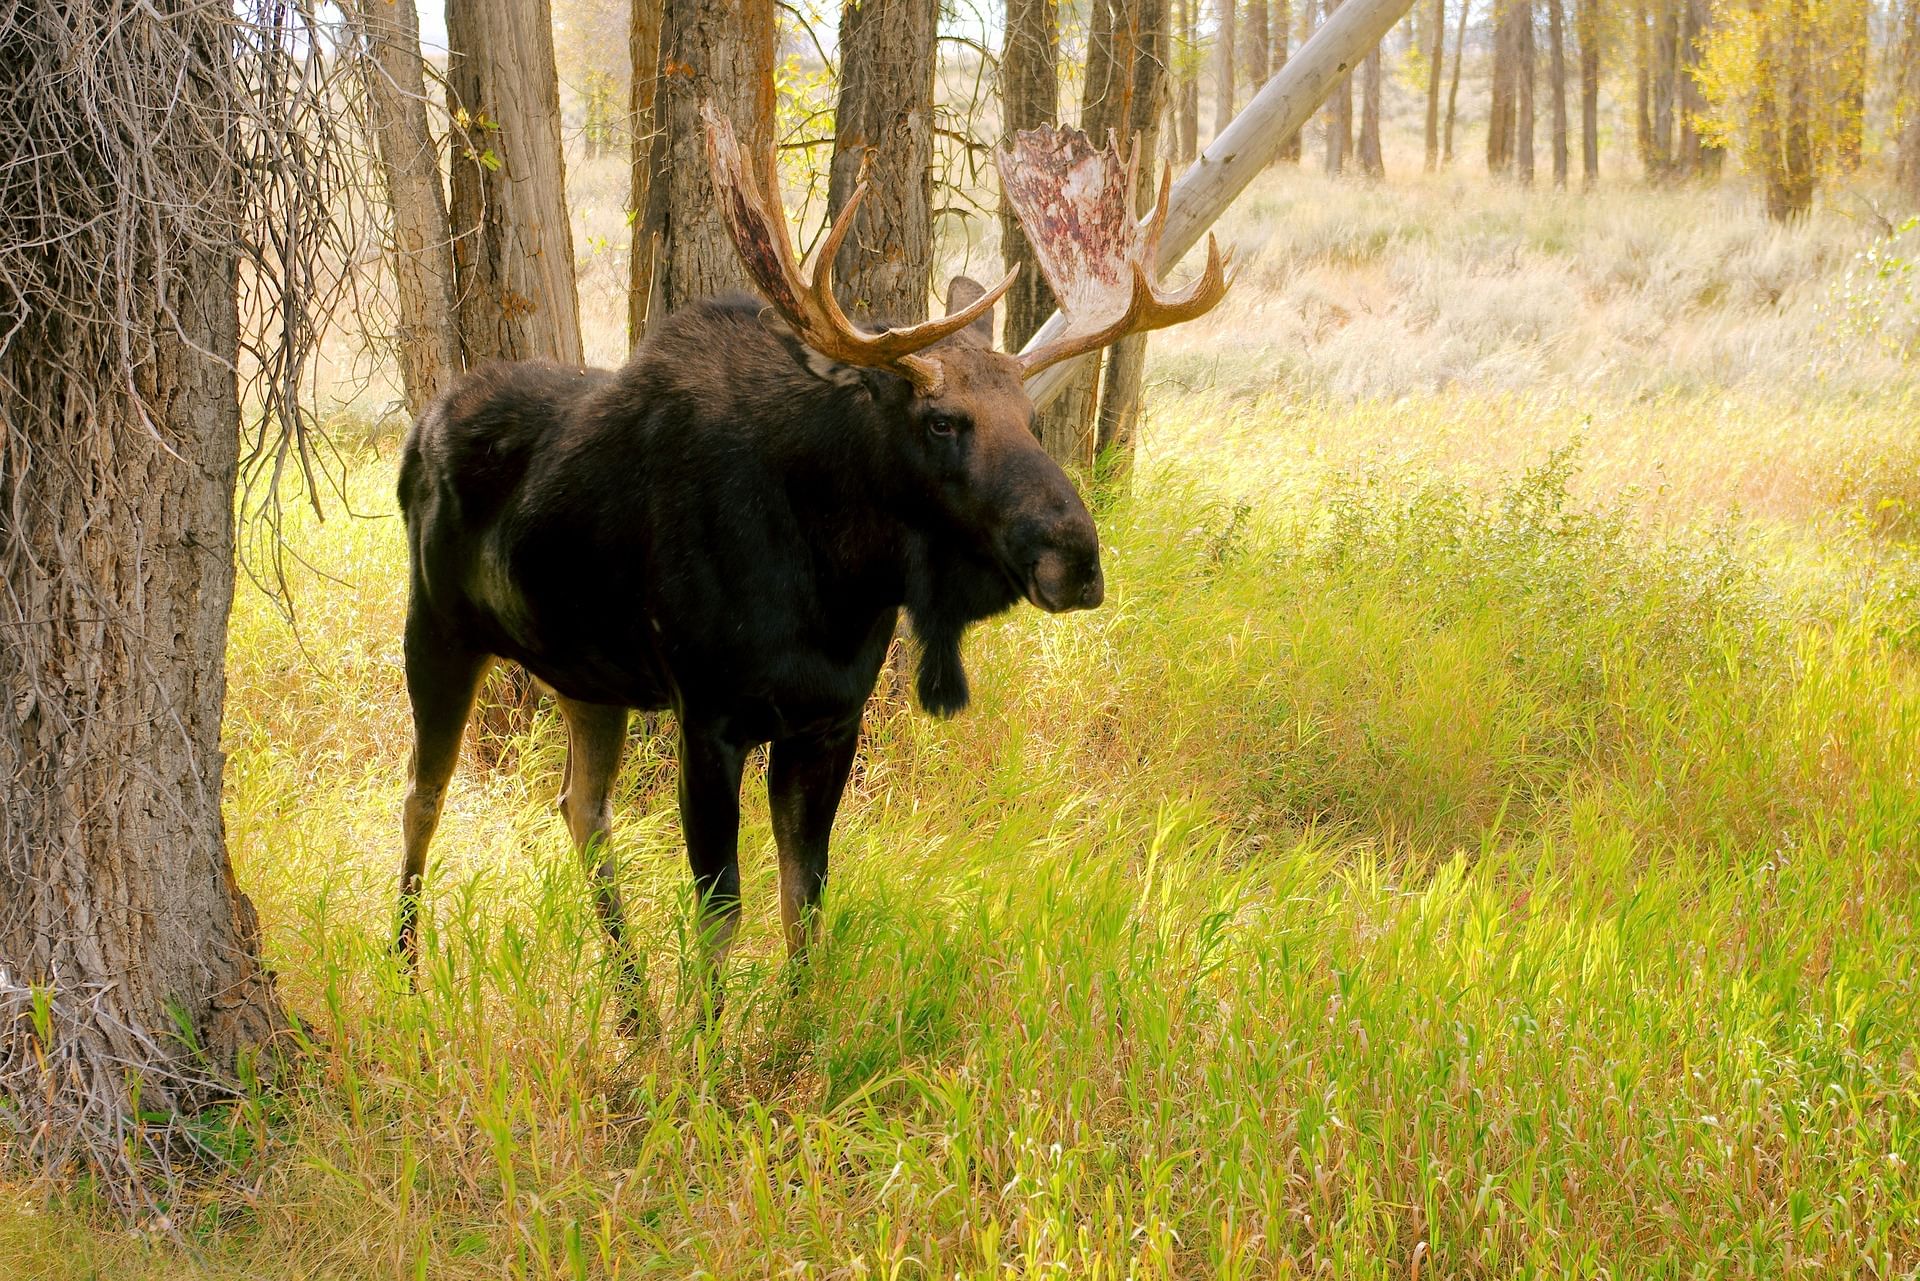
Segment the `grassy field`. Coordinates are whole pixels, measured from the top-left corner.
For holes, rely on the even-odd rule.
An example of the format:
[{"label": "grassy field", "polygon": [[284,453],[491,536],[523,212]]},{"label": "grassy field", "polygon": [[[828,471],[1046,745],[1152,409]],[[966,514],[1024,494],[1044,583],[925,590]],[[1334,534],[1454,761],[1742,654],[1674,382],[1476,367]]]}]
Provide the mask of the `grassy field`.
[{"label": "grassy field", "polygon": [[489,768],[462,768],[435,852],[423,990],[407,994],[386,955],[408,730],[398,659],[404,548],[392,510],[390,437],[354,453],[332,519],[295,525],[294,626],[245,586],[232,632],[227,789],[231,850],[309,1050],[293,1088],[208,1122],[237,1171],[160,1231],[130,1232],[79,1194],[0,1193],[0,1273],[29,1277],[979,1277],[1913,1276],[1920,1273],[1920,556],[1920,399],[1903,368],[1832,320],[1843,272],[1871,230],[1832,213],[1790,233],[1768,228],[1739,193],[1621,191],[1585,201],[1433,179],[1378,193],[1302,176],[1269,178],[1230,226],[1247,270],[1223,314],[1159,344],[1135,492],[1101,502],[1110,596],[1100,612],[1050,619],[1025,609],[973,635],[974,709],[942,724],[882,691],[838,831],[825,948],[803,993],[780,982],[770,829],[755,773],[742,838],[747,918],[718,1035],[698,1036],[681,965],[689,905],[664,739],[638,736],[617,799],[616,835],[668,1030],[655,1046],[620,1041],[593,913],[552,805],[564,748],[549,713]]}]

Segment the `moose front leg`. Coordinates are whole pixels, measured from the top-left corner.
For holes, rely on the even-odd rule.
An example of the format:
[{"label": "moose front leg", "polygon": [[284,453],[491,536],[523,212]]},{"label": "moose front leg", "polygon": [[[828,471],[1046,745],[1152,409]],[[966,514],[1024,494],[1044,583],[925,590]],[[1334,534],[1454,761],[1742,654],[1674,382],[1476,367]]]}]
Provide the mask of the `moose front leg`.
[{"label": "moose front leg", "polygon": [[820,906],[828,871],[828,855],[831,830],[857,747],[860,724],[858,716],[849,724],[819,735],[781,740],[772,746],[768,771],[768,790],[772,822],[779,854],[780,906],[788,953],[797,973],[820,929]]},{"label": "moose front leg", "polygon": [[724,997],[722,974],[741,912],[738,858],[739,793],[745,750],[712,727],[689,721],[682,712],[678,748],[678,802],[695,887],[709,1022],[719,1016]]}]

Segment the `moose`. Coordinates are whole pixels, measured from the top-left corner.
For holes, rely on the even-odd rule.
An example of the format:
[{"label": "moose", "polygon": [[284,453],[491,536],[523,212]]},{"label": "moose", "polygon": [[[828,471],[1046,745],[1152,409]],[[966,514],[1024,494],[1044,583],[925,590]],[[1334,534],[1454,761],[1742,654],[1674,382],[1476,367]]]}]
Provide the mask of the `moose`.
[{"label": "moose", "polygon": [[411,559],[403,661],[416,734],[403,816],[404,851],[396,948],[411,968],[424,863],[480,679],[497,658],[519,663],[552,691],[569,732],[558,807],[592,885],[597,912],[620,964],[630,1034],[652,1025],[609,851],[611,791],[632,709],[675,712],[679,812],[697,897],[712,1010],[741,908],[737,848],[742,768],[752,748],[770,744],[767,775],[786,948],[800,962],[817,930],[833,821],[854,757],[863,715],[903,608],[918,642],[916,697],[926,712],[950,717],[969,702],[960,644],[966,627],[1026,599],[1049,613],[1098,607],[1105,591],[1095,524],[1067,476],[1036,442],[1023,380],[1048,365],[1208,311],[1228,286],[1220,251],[1209,239],[1207,266],[1185,292],[1163,295],[1150,276],[1167,209],[1169,173],[1163,173],[1153,216],[1137,224],[1132,213],[1137,163],[1069,128],[1026,131],[996,157],[1006,188],[1068,322],[1058,337],[1019,357],[992,350],[993,309],[1014,273],[989,290],[961,276],[949,285],[946,316],[903,327],[868,328],[848,320],[834,297],[830,270],[866,189],[858,185],[805,272],[798,271],[775,181],[763,189],[727,121],[709,103],[702,109],[715,185],[729,233],[765,304],[741,296],[692,304],[662,319],[617,373],[533,362],[484,364],[457,381],[420,415],[404,442],[398,485]]}]

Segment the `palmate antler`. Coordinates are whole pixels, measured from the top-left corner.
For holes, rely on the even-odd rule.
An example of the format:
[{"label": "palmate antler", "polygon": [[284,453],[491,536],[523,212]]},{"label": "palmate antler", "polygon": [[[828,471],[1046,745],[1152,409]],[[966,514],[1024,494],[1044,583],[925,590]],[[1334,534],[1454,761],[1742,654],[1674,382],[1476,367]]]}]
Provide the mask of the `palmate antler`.
[{"label": "palmate antler", "polygon": [[922,394],[938,394],[942,379],[939,362],[915,354],[962,330],[989,311],[1014,281],[1017,268],[967,308],[918,325],[871,332],[856,326],[846,317],[832,293],[832,265],[868,187],[863,176],[804,271],[799,270],[777,193],[763,193],[742,151],[730,121],[709,101],[701,105],[717,195],[742,261],[768,301],[804,343],[825,356],[847,364],[888,369],[907,377]]},{"label": "palmate antler", "polygon": [[1219,302],[1227,289],[1226,262],[1210,234],[1206,268],[1185,292],[1164,297],[1154,286],[1155,261],[1168,210],[1171,170],[1164,169],[1153,214],[1142,224],[1133,215],[1140,148],[1124,163],[1113,140],[1101,151],[1078,129],[1043,127],[1018,133],[1010,147],[995,154],[1003,186],[1068,324],[1061,336],[1019,357],[1025,376],[1115,341],[1129,333],[1167,327],[1200,316]]}]

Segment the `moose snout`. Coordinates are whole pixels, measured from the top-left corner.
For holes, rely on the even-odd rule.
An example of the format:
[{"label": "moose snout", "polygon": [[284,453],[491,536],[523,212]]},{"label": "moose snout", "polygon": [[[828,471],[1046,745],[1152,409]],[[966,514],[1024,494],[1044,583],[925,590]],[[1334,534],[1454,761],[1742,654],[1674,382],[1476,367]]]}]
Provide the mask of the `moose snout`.
[{"label": "moose snout", "polygon": [[1104,577],[1099,558],[1097,543],[1090,543],[1084,548],[1047,547],[1041,551],[1028,572],[1027,594],[1032,603],[1049,612],[1057,613],[1098,607],[1104,601]]}]

